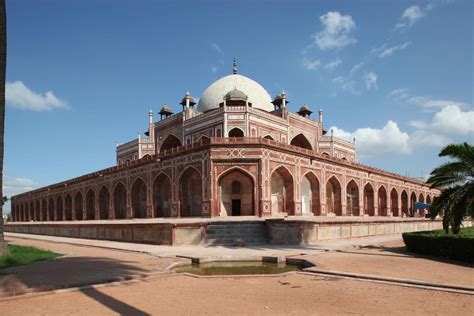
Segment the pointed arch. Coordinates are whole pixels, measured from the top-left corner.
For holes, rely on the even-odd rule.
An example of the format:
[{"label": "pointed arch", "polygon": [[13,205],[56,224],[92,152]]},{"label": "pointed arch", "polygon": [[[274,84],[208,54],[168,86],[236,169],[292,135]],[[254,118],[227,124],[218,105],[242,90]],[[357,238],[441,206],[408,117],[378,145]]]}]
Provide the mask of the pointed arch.
[{"label": "pointed arch", "polygon": [[[418,202],[425,203],[425,199],[423,193],[420,193],[418,198]],[[420,209],[419,212],[420,215],[423,216],[425,215],[426,211],[426,209]],[[419,211],[417,210],[415,209],[415,211]]]},{"label": "pointed arch", "polygon": [[302,148],[310,150],[314,150],[313,149],[310,142],[308,140],[302,133],[300,133],[291,140],[290,145],[296,146]]},{"label": "pointed arch", "polygon": [[66,216],[66,220],[72,220],[73,217],[72,198],[70,194],[67,194],[66,198],[65,199],[66,204],[65,206]]},{"label": "pointed arch", "polygon": [[415,215],[416,209],[415,205],[417,201],[416,193],[414,192],[412,192],[410,196],[410,204],[409,209],[410,217],[413,217]]},{"label": "pointed arch", "polygon": [[182,144],[180,140],[175,135],[171,134],[169,134],[163,142],[160,148],[160,153],[165,152],[163,151],[182,146]]},{"label": "pointed arch", "polygon": [[201,216],[202,214],[202,180],[200,172],[198,172],[196,168],[190,166],[184,170],[180,177],[179,183],[180,185],[180,198],[181,204],[180,213],[180,217]]},{"label": "pointed arch", "polygon": [[115,187],[114,192],[114,211],[115,215],[114,218],[117,219],[123,219],[127,218],[127,194],[125,186],[120,180]]},{"label": "pointed arch", "polygon": [[360,216],[360,209],[359,192],[359,188],[355,180],[352,179],[348,182],[346,190],[347,194],[346,205],[346,212],[348,216]]},{"label": "pointed arch", "polygon": [[276,140],[269,134],[265,136],[262,138],[274,141]]},{"label": "pointed arch", "polygon": [[303,176],[301,184],[301,191],[302,213],[303,215],[312,214],[317,216],[321,215],[320,194],[320,183],[318,178],[313,172],[309,171]]},{"label": "pointed arch", "polygon": [[42,200],[41,211],[41,221],[47,221],[48,217],[47,214],[47,203],[46,199],[44,199]]},{"label": "pointed arch", "polygon": [[238,138],[244,137],[244,131],[242,129],[235,127],[228,132],[228,137],[232,138],[233,137],[240,137]]},{"label": "pointed arch", "polygon": [[369,183],[367,183],[364,187],[364,213],[365,215],[374,216],[375,214],[374,201],[375,203],[374,196],[374,191],[373,186]]},{"label": "pointed arch", "polygon": [[29,211],[29,219],[30,221],[34,221],[35,219],[35,215],[34,202],[32,201],[30,202]]},{"label": "pointed arch", "polygon": [[426,199],[426,203],[429,204],[433,203],[432,202],[431,197],[430,195],[427,195]]},{"label": "pointed arch", "polygon": [[378,199],[379,216],[388,216],[387,192],[384,186],[382,185],[381,185],[378,190],[378,195],[377,193]]},{"label": "pointed arch", "polygon": [[147,218],[147,186],[145,182],[142,178],[138,177],[134,182],[132,186],[132,218]]},{"label": "pointed arch", "polygon": [[61,196],[58,196],[56,202],[56,220],[59,221],[63,221],[63,200]]},{"label": "pointed arch", "polygon": [[153,199],[154,213],[154,217],[171,217],[171,183],[170,178],[166,174],[162,172],[155,177],[153,184]]},{"label": "pointed arch", "polygon": [[399,216],[399,211],[398,198],[398,194],[396,189],[394,187],[391,191],[390,196],[391,204],[390,202],[391,208],[391,212],[393,216]]},{"label": "pointed arch", "polygon": [[409,216],[409,208],[408,195],[406,191],[404,189],[401,194],[401,210],[402,216]]},{"label": "pointed arch", "polygon": [[50,196],[48,203],[48,221],[53,221],[56,219],[54,218],[55,212],[55,203],[53,198],[51,197]]},{"label": "pointed arch", "polygon": [[82,220],[83,218],[83,196],[81,192],[79,190],[76,194],[74,203],[75,211],[74,209],[75,220]]},{"label": "pointed arch", "polygon": [[41,216],[41,204],[39,200],[36,201],[35,214],[35,221],[41,221],[42,217]]},{"label": "pointed arch", "polygon": [[19,206],[19,221],[22,222],[23,222],[25,217],[24,214],[24,206],[25,205],[21,204]]},{"label": "pointed arch", "polygon": [[294,215],[294,185],[293,178],[291,174],[287,168],[283,166],[279,166],[272,172],[271,177],[271,208],[272,214],[282,213],[286,213],[289,215]]},{"label": "pointed arch", "polygon": [[105,185],[100,189],[99,194],[99,219],[107,219],[109,218],[110,198],[110,194],[108,189]]},{"label": "pointed arch", "polygon": [[326,196],[327,214],[334,214],[337,216],[342,216],[342,201],[341,186],[339,180],[333,175],[326,183]]},{"label": "pointed arch", "polygon": [[255,186],[254,178],[246,171],[238,167],[234,167],[220,175],[218,179],[219,191],[219,198],[220,214],[224,216],[227,215],[237,216],[244,215],[255,215],[254,202],[254,190]]},{"label": "pointed arch", "polygon": [[95,218],[95,193],[93,189],[89,189],[86,194],[86,220],[94,220]]}]

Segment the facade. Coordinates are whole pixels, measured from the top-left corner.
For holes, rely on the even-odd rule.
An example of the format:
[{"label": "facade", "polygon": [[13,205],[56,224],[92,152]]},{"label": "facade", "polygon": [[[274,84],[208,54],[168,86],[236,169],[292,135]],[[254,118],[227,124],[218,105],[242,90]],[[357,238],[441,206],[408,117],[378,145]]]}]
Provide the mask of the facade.
[{"label": "facade", "polygon": [[216,81],[205,90],[197,103],[188,92],[181,101],[183,111],[173,114],[169,106],[164,106],[159,113],[161,119],[155,122],[151,110],[149,116],[148,129],[144,136],[124,144],[116,145],[117,165],[112,167],[18,195],[11,198],[13,221],[44,221],[109,220],[139,218],[212,217],[243,216],[272,217],[291,216],[385,216],[402,217],[423,215],[423,211],[415,212],[415,202],[431,202],[440,192],[420,181],[358,163],[356,159],[356,144],[327,134],[323,127],[323,111],[319,111],[317,119],[312,119],[310,108],[304,104],[296,114],[287,110],[288,101],[284,91],[272,99],[262,86],[253,80],[238,74],[235,64],[233,73]]}]

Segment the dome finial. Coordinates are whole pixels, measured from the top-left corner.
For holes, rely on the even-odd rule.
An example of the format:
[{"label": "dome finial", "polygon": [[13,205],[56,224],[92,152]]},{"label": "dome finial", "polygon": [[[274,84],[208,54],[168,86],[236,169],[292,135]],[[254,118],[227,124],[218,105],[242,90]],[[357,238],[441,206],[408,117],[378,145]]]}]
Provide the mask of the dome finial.
[{"label": "dome finial", "polygon": [[236,59],[234,56],[233,63],[233,74],[237,74],[237,64]]}]

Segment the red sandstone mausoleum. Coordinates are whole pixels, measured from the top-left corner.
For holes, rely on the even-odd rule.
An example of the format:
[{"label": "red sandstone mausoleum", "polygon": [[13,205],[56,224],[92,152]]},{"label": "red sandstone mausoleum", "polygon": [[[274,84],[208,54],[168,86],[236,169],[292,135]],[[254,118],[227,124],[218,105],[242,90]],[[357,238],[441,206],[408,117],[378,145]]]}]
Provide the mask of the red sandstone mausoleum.
[{"label": "red sandstone mausoleum", "polygon": [[11,197],[13,222],[100,220],[143,218],[220,217],[239,216],[273,217],[292,216],[371,216],[404,217],[419,215],[414,206],[417,201],[429,203],[440,192],[417,180],[358,163],[356,158],[356,142],[337,138],[323,129],[323,111],[314,120],[309,106],[303,105],[296,114],[287,110],[288,99],[284,91],[272,99],[263,87],[255,81],[238,73],[235,63],[233,73],[214,82],[203,92],[197,103],[188,92],[181,101],[182,111],[174,114],[167,105],[159,112],[160,120],[154,122],[152,110],[149,114],[149,126],[145,136],[117,146],[117,165],[112,167]]}]

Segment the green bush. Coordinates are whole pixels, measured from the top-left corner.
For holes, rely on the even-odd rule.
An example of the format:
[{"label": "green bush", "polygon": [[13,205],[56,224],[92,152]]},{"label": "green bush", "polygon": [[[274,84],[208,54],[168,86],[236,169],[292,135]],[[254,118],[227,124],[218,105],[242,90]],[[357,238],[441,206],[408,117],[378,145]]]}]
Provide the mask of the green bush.
[{"label": "green bush", "polygon": [[459,260],[474,263],[474,227],[468,227],[462,229],[457,235],[453,235],[451,232],[447,234],[442,230],[405,233],[402,236],[408,251],[416,253],[435,256],[445,258]]}]

